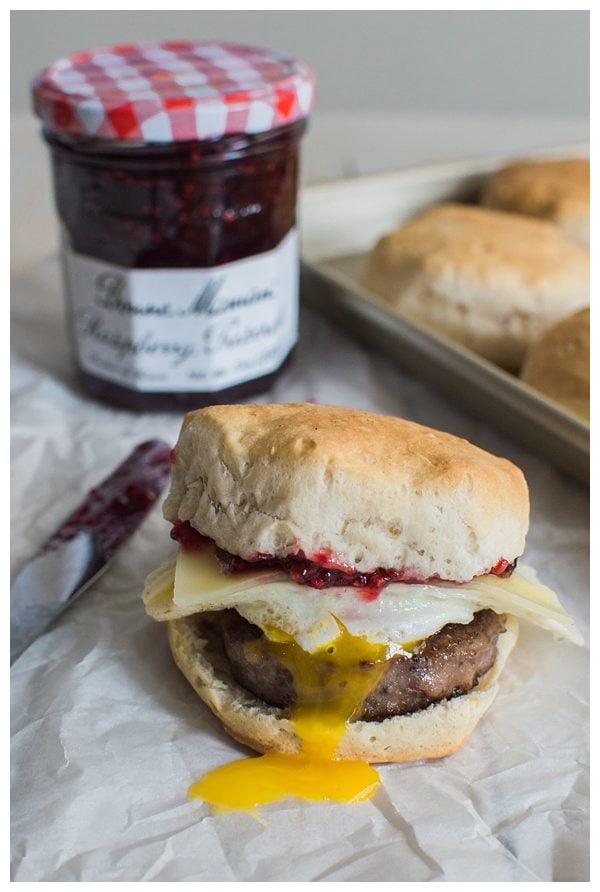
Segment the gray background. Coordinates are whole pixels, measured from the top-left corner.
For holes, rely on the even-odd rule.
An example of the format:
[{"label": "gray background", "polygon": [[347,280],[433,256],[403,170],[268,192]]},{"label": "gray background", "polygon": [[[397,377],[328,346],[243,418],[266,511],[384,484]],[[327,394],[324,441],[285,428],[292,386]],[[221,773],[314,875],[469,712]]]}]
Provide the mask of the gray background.
[{"label": "gray background", "polygon": [[219,38],[278,48],[302,57],[314,67],[319,78],[318,111],[336,110],[447,111],[500,114],[587,115],[589,108],[589,12],[541,11],[368,12],[260,11],[35,11],[11,12],[12,110],[23,111],[29,107],[28,85],[35,71],[69,52],[122,41],[189,37],[199,39]]}]

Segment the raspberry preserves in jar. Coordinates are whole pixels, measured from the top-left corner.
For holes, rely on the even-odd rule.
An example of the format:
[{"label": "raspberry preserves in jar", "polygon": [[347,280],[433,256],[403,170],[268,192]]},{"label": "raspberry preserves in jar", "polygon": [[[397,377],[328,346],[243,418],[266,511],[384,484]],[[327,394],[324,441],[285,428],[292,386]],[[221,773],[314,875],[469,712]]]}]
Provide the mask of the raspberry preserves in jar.
[{"label": "raspberry preserves in jar", "polygon": [[179,409],[235,400],[267,388],[290,354],[297,339],[298,260],[295,221],[299,143],[315,86],[312,74],[303,64],[277,53],[234,45],[169,42],[161,44],[119,47],[79,54],[51,66],[34,81],[34,99],[52,155],[56,204],[63,231],[64,263],[74,347],[82,382],[89,394],[132,409]]}]

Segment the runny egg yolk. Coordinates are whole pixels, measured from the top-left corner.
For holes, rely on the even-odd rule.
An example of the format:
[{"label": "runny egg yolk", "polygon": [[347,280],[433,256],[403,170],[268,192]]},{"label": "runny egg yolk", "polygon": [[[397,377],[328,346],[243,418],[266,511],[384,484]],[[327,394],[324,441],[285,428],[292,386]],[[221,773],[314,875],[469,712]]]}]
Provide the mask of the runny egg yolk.
[{"label": "runny egg yolk", "polygon": [[290,796],[317,801],[355,802],[371,798],[379,783],[378,772],[366,761],[338,759],[337,751],[348,722],[361,712],[363,702],[379,681],[385,669],[388,652],[386,645],[370,643],[363,638],[352,636],[340,625],[340,635],[332,642],[313,654],[307,653],[290,637],[273,629],[267,637],[245,645],[257,651],[274,655],[292,672],[297,698],[289,716],[300,741],[300,752],[296,754],[269,753],[262,756],[241,759],[210,772],[191,786],[188,792],[189,798],[200,798],[212,805],[215,813],[239,809],[255,811],[258,806]]}]

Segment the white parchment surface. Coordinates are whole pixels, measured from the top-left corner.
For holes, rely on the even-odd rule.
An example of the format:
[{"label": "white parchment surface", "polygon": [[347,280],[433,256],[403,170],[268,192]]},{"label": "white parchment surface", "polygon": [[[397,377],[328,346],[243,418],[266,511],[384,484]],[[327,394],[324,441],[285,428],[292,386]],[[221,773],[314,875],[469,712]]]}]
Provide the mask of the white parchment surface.
[{"label": "white parchment surface", "polygon": [[[351,806],[283,801],[263,808],[264,825],[239,812],[214,818],[204,803],[186,801],[187,786],[206,771],[248,752],[230,740],[175,668],[168,651],[164,627],[147,618],[139,598],[145,575],[173,550],[158,504],[100,582],[18,660],[12,670],[12,879],[19,881],[572,881],[588,879],[588,649],[553,640],[552,635],[522,623],[520,639],[503,673],[499,696],[461,752],[434,763],[381,766],[382,785],[371,801]],[[174,443],[181,419],[175,414],[138,415],[97,405],[76,390],[69,358],[57,258],[52,252],[16,265],[13,291],[12,568],[13,574],[93,486],[141,440],[157,436]],[[285,401],[309,398],[399,415],[464,436],[486,449],[509,457],[523,468],[530,484],[532,511],[526,557],[575,618],[588,643],[588,495],[583,488],[435,394],[432,390],[360,347],[313,314],[302,313],[301,344],[290,370],[263,400]],[[41,217],[31,207],[33,235]]]}]

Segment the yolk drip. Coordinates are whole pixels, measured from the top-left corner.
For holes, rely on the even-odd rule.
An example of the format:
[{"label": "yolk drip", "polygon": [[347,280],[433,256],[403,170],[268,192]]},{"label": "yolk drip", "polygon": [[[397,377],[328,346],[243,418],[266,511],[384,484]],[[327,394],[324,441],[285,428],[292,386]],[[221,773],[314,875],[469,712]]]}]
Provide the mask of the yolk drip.
[{"label": "yolk drip", "polygon": [[190,798],[200,798],[210,803],[216,813],[237,809],[255,810],[258,806],[290,796],[317,801],[355,802],[371,798],[379,783],[378,772],[367,761],[338,759],[337,751],[348,722],[360,712],[364,700],[377,684],[384,670],[388,653],[385,645],[368,643],[364,638],[352,636],[342,626],[340,636],[323,649],[312,654],[305,652],[292,638],[274,630],[270,637],[246,645],[260,652],[274,654],[292,673],[298,700],[291,710],[291,721],[301,743],[300,754],[269,753],[258,757],[242,759],[212,771],[191,786],[188,792]]}]

